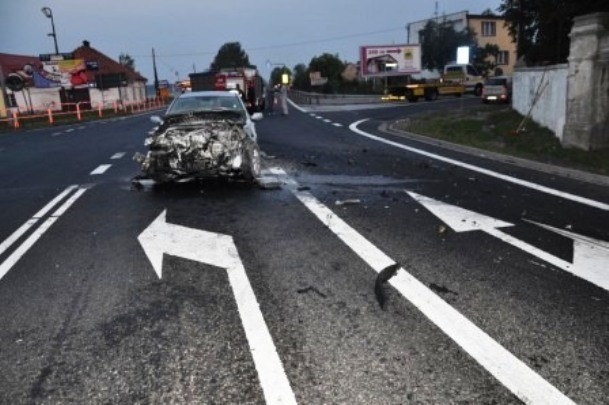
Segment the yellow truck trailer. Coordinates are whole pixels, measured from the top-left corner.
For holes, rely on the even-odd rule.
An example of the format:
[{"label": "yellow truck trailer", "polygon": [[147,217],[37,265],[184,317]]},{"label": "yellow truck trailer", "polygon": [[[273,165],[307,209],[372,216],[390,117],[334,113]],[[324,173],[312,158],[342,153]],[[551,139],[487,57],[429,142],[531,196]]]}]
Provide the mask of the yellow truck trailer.
[{"label": "yellow truck trailer", "polygon": [[423,98],[428,101],[435,101],[439,96],[450,95],[460,97],[464,94],[465,88],[462,83],[449,81],[440,80],[440,81],[415,84],[408,84],[401,86],[391,88],[389,97],[392,99],[405,99],[411,102],[417,102],[419,98]]}]

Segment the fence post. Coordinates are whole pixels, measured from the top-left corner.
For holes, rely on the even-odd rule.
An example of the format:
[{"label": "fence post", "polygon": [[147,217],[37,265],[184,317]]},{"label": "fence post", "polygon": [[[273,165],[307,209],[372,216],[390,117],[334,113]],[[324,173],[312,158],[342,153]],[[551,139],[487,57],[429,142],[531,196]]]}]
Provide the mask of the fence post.
[{"label": "fence post", "polygon": [[53,124],[54,122],[54,120],[51,108],[48,108],[47,110],[49,122],[49,124]]},{"label": "fence post", "polygon": [[98,103],[98,114],[100,118],[103,116],[102,109],[103,104],[102,103]]},{"label": "fence post", "polygon": [[118,112],[118,107],[116,99],[113,103],[114,111],[115,114],[119,113]]},{"label": "fence post", "polygon": [[12,114],[13,116],[13,125],[15,129],[18,129],[20,126],[18,118],[18,114],[17,111],[14,110]]},{"label": "fence post", "polygon": [[81,118],[80,105],[80,102],[78,103],[76,103],[76,108],[77,118],[80,122]]}]

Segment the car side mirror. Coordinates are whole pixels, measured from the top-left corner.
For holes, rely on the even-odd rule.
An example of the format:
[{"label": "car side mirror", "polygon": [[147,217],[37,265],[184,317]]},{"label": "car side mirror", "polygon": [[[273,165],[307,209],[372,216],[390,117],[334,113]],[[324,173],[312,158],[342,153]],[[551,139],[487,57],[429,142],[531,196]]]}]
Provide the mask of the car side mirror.
[{"label": "car side mirror", "polygon": [[255,121],[259,121],[263,119],[263,114],[260,112],[256,112],[251,116],[251,120]]},{"label": "car side mirror", "polygon": [[150,117],[150,121],[155,124],[159,125],[163,124],[163,122],[162,118],[156,115]]}]

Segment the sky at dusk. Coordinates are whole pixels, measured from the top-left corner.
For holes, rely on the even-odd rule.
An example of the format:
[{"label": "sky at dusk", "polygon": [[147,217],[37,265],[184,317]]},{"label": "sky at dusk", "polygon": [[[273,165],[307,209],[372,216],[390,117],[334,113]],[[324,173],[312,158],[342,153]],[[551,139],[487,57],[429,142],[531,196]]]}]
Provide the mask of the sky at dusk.
[{"label": "sky at dusk", "polygon": [[[349,0],[249,0],[175,0],[167,1],[145,0],[102,0],[98,1],[68,0],[0,0],[2,11],[0,15],[0,53],[35,55],[54,52],[53,38],[46,36],[51,30],[51,20],[42,15],[41,8],[47,6],[52,8],[60,52],[71,52],[86,40],[96,49],[116,60],[120,53],[127,53],[134,58],[136,69],[152,82],[153,76],[151,51],[155,48],[159,79],[175,80],[187,78],[189,73],[206,70],[223,43],[238,41],[264,77],[268,77],[272,68],[268,64],[284,64],[291,68],[299,63],[309,64],[311,58],[326,52],[337,54],[344,61],[357,62],[359,45],[406,44],[406,24],[434,16],[435,0],[379,0],[371,1]],[[487,9],[496,10],[501,0],[445,0],[438,2],[439,15],[462,11],[479,14]]]}]

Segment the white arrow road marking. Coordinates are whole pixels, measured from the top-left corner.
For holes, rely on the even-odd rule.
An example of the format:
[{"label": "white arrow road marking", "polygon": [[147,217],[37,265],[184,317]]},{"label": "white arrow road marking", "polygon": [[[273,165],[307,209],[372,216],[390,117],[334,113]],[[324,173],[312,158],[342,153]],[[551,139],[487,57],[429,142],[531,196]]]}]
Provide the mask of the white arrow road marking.
[{"label": "white arrow road marking", "polygon": [[90,173],[90,175],[97,175],[105,173],[112,165],[110,164],[105,164],[99,166]]},{"label": "white arrow road marking", "polygon": [[498,229],[499,227],[514,226],[509,223],[420,195],[413,192],[407,192],[411,197],[444,222],[456,232],[464,232],[478,230],[486,233],[539,258],[559,268],[609,291],[609,244],[601,241],[564,231],[546,225],[534,223],[544,228],[574,239],[574,262],[570,263],[538,248],[503,232]]},{"label": "white arrow road marking", "polygon": [[533,221],[527,220],[527,221],[550,231],[554,232],[571,239],[574,241],[573,265],[572,270],[573,274],[585,279],[609,291],[609,243],[607,242],[588,237]]},{"label": "white arrow road marking", "polygon": [[[489,336],[404,269],[400,268],[396,275],[390,279],[389,283],[417,308],[432,322],[453,340],[476,361],[515,395],[527,404],[575,404],[571,400]],[[366,239],[307,191],[298,191],[298,183],[287,176],[281,168],[273,168],[268,170],[285,181],[292,192],[320,221],[377,272],[396,262]]]},{"label": "white arrow road marking", "polygon": [[250,349],[267,404],[296,404],[296,400],[264,319],[233,240],[231,236],[203,231],[167,223],[165,209],[137,238],[160,279],[161,278],[163,257],[165,253],[169,255],[176,256],[226,269],[235,298]]},{"label": "white arrow road marking", "polygon": [[[87,189],[85,188],[79,188],[77,192],[75,193],[63,204],[26,239],[5,261],[0,264],[0,280],[2,278],[56,221],[62,215],[75,203],[77,199],[81,197]],[[60,200],[77,186],[71,186],[59,195],[40,211],[29,221],[24,224],[20,229],[27,225],[27,229],[23,230],[20,236],[33,225]]]},{"label": "white arrow road marking", "polygon": [[419,149],[411,147],[370,134],[357,128],[359,124],[368,121],[368,119],[364,119],[353,123],[349,127],[350,130],[357,134],[379,142],[431,158],[437,160],[480,173],[506,181],[515,184],[545,193],[604,210],[609,212],[609,204],[550,188],[542,185],[505,175],[501,173],[486,169],[470,164]]}]

